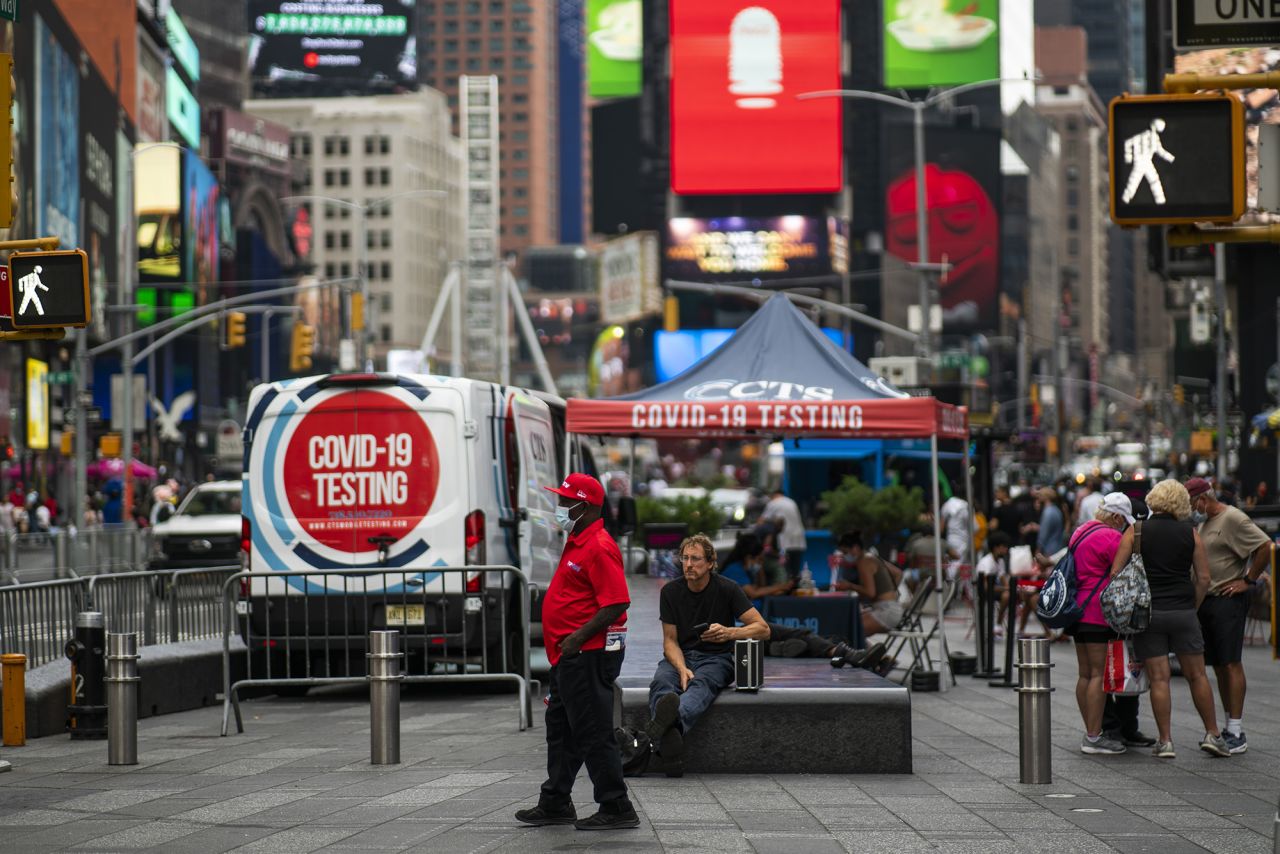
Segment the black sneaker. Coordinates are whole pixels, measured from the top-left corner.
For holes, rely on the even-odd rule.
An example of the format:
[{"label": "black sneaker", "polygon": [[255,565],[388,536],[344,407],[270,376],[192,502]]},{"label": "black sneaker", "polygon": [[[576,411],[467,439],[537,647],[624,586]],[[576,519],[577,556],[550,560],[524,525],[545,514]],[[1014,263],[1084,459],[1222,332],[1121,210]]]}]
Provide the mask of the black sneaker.
[{"label": "black sneaker", "polygon": [[535,826],[560,825],[574,824],[577,820],[576,811],[572,804],[563,809],[549,809],[540,804],[532,808],[520,810],[515,813],[515,818],[523,823]]},{"label": "black sneaker", "polygon": [[679,715],[679,696],[674,693],[669,693],[660,698],[655,707],[654,717],[646,725],[645,730],[652,744],[659,745],[667,731],[676,725]]},{"label": "black sneaker", "polygon": [[1122,735],[1120,739],[1126,746],[1143,747],[1155,746],[1157,740],[1139,731],[1135,731],[1133,734]]},{"label": "black sneaker", "polygon": [[792,638],[781,641],[773,641],[769,643],[768,650],[768,655],[772,657],[783,657],[792,658],[799,657],[805,653],[808,647],[805,641],[799,638]]},{"label": "black sneaker", "polygon": [[640,821],[633,807],[629,806],[620,812],[607,812],[602,809],[589,817],[574,822],[576,829],[587,831],[625,829],[638,828]]},{"label": "black sneaker", "polygon": [[667,777],[674,778],[682,777],[684,772],[684,764],[685,744],[682,733],[678,727],[674,726],[667,730],[663,736],[659,746],[659,754],[662,759],[664,772]]}]

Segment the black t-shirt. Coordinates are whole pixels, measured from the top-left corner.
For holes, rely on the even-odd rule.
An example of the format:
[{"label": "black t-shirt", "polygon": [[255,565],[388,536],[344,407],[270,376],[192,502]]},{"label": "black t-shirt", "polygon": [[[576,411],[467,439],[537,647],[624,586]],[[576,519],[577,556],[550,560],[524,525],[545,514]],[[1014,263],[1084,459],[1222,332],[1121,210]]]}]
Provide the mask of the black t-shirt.
[{"label": "black t-shirt", "polygon": [[1192,579],[1195,544],[1195,530],[1188,521],[1176,519],[1168,514],[1158,513],[1141,523],[1141,550],[1146,575],[1151,592],[1153,611],[1188,610],[1195,608],[1195,589]]},{"label": "black t-shirt", "polygon": [[701,642],[693,632],[693,627],[701,623],[716,623],[729,627],[734,626],[740,616],[754,607],[739,585],[716,572],[712,572],[707,587],[699,593],[691,592],[685,579],[681,578],[669,582],[661,589],[659,614],[661,622],[675,625],[680,649],[711,653],[730,652],[733,641],[718,643]]}]

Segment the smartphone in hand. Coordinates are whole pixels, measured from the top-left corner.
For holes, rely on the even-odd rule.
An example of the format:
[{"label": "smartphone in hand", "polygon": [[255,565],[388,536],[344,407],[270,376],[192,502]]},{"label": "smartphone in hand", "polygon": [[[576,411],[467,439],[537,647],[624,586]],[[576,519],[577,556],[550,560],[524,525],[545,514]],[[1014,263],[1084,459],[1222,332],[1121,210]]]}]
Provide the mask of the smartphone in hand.
[{"label": "smartphone in hand", "polygon": [[705,622],[697,624],[693,627],[693,631],[696,637],[700,638],[705,632],[709,630],[710,624],[711,623]]}]

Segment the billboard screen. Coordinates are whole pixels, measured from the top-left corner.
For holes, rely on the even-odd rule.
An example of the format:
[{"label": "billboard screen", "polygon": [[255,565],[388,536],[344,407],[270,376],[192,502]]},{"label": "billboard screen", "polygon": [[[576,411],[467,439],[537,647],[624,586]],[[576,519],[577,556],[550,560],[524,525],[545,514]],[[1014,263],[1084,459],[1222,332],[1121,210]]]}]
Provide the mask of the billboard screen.
[{"label": "billboard screen", "polygon": [[219,186],[216,179],[196,154],[188,150],[184,152],[183,177],[183,230],[184,280],[196,285],[197,305],[205,305],[211,296],[209,286],[219,280]]},{"label": "billboard screen", "polygon": [[[354,4],[347,0],[313,0],[304,5],[286,0],[248,0],[249,47],[248,62],[255,95],[373,89],[417,88],[417,69],[414,0],[386,0],[382,3]],[[307,9],[305,14],[295,10],[301,5]]]},{"label": "billboard screen", "polygon": [[36,107],[35,126],[37,130],[36,155],[36,229],[42,235],[57,236],[64,247],[77,247],[80,237],[80,198],[79,107],[80,73],[70,55],[59,44],[53,31],[36,15]]},{"label": "billboard screen", "polygon": [[643,13],[643,0],[587,0],[587,58],[588,92],[591,97],[599,98],[639,96],[642,87]]},{"label": "billboard screen", "polygon": [[119,302],[117,293],[108,292],[109,283],[118,282],[117,253],[118,216],[117,195],[118,156],[127,156],[127,148],[117,152],[117,102],[106,83],[91,66],[81,80],[80,121],[82,152],[80,181],[84,211],[81,240],[76,244],[88,254],[93,316],[92,334],[104,338],[109,336],[105,306]]},{"label": "billboard screen", "polygon": [[839,229],[835,220],[800,216],[782,216],[770,218],[727,217],[712,219],[676,218],[668,221],[667,241],[664,251],[664,275],[669,278],[697,281],[772,279],[833,274],[832,243]]},{"label": "billboard screen", "polygon": [[[1000,288],[1000,202],[1002,191],[1000,172],[1000,131],[983,129],[930,128],[926,136],[925,188],[927,200],[930,262],[947,261],[952,267],[938,282],[939,297],[944,313],[944,331],[953,332],[995,328]],[[888,154],[885,175],[886,250],[911,264],[917,261],[916,181],[909,124],[886,125],[885,150]],[[903,286],[916,287],[914,280]]]},{"label": "billboard screen", "polygon": [[999,0],[884,0],[884,87],[889,88],[917,88],[966,84],[1000,77]]},{"label": "billboard screen", "polygon": [[139,147],[135,150],[135,171],[134,186],[137,228],[137,264],[140,282],[177,281],[182,277],[182,243],[180,150],[167,146]]},{"label": "billboard screen", "polygon": [[671,182],[674,192],[686,194],[795,193],[833,193],[841,189],[841,102],[839,98],[797,99],[803,92],[841,88],[840,3],[832,0],[670,0],[670,40]]}]

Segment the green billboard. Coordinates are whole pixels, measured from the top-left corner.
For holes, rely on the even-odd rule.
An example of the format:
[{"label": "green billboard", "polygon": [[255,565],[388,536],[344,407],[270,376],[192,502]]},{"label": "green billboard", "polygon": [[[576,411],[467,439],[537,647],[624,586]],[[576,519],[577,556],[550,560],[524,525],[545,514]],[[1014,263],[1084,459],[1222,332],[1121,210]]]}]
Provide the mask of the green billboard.
[{"label": "green billboard", "polygon": [[587,0],[587,60],[588,92],[591,97],[604,98],[639,96],[642,87],[643,9],[642,0]]},{"label": "green billboard", "polygon": [[956,85],[998,78],[1000,67],[999,31],[999,0],[884,0],[884,87],[889,88],[919,88]]}]

